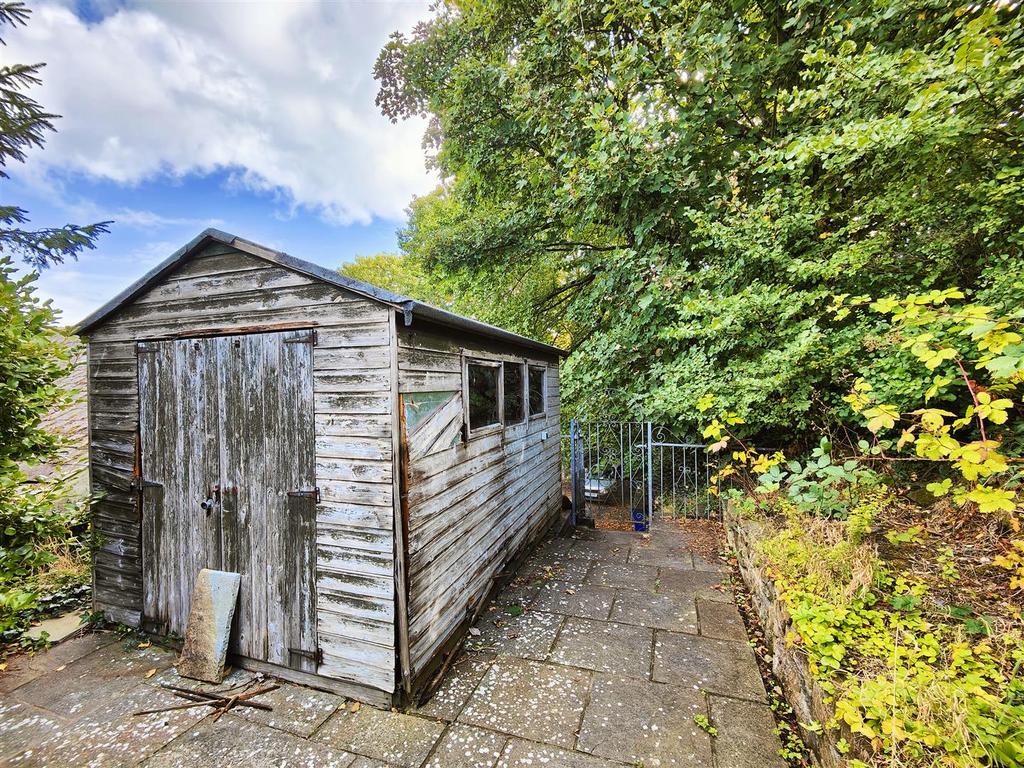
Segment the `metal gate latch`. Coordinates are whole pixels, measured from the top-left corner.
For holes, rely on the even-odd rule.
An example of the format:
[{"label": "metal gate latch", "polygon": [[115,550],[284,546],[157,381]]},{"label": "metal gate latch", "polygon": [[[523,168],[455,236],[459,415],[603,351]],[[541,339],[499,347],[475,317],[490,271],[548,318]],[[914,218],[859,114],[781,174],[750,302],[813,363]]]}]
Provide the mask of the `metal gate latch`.
[{"label": "metal gate latch", "polygon": [[288,650],[290,655],[297,655],[312,661],[319,665],[323,663],[323,650],[319,647],[314,651],[297,648],[289,648]]}]

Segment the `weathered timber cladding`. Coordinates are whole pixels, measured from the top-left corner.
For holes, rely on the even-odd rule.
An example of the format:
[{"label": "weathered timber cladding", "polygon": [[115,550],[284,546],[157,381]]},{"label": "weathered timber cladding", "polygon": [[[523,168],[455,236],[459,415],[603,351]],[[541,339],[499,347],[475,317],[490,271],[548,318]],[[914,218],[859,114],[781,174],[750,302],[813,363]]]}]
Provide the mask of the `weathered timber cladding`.
[{"label": "weathered timber cladding", "polygon": [[[215,230],[209,229],[83,323],[80,331],[87,337],[90,465],[98,546],[94,563],[95,608],[122,622],[182,634],[196,573],[202,566],[241,572],[243,577],[232,649],[250,668],[317,685],[376,704],[389,705],[427,679],[506,565],[554,519],[560,506],[558,349],[356,281]],[[469,359],[545,367],[545,410],[517,423],[468,432],[467,364]]]},{"label": "weathered timber cladding", "polygon": [[[479,340],[460,339],[450,334],[420,330],[416,327],[398,329],[399,392],[404,393],[450,393],[451,400],[438,396],[440,404],[425,421],[407,430],[408,570],[409,635],[413,676],[422,673],[467,617],[467,609],[475,606],[489,591],[493,578],[518,551],[551,523],[560,506],[559,392],[558,361]],[[547,404],[544,414],[465,440],[458,438],[463,428],[463,367],[467,358],[525,362],[546,367]]]},{"label": "weathered timber cladding", "polygon": [[[139,625],[143,606],[142,525],[133,479],[139,416],[138,360],[134,342],[147,339],[268,330],[283,327],[315,327],[318,334],[312,365],[316,485],[321,488],[321,500],[316,509],[316,640],[324,655],[317,673],[391,693],[395,686],[391,393],[390,388],[390,308],[215,242],[209,245],[89,332],[90,449],[93,489],[104,497],[94,507],[95,526],[101,542],[95,560],[96,607],[125,622]],[[175,446],[170,460],[188,467],[188,452]],[[250,377],[250,386],[260,387],[261,377]],[[269,654],[271,663],[283,663],[279,654]]]}]

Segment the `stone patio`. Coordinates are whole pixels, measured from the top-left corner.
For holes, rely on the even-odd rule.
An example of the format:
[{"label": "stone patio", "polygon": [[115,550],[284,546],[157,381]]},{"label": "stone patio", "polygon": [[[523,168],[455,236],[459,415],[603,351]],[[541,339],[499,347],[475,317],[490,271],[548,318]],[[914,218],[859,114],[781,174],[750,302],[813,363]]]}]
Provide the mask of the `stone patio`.
[{"label": "stone patio", "polygon": [[[592,768],[686,766],[717,768],[785,768],[764,688],[729,586],[727,569],[689,553],[671,528],[646,537],[626,532],[585,530],[546,541],[524,564],[517,577],[485,612],[438,692],[420,709],[401,714],[348,703],[339,697],[282,682],[280,689],[259,698],[274,710],[235,709],[215,721],[205,707],[134,717],[134,712],[182,703],[159,684],[183,684],[173,670],[173,652],[100,633],[76,637],[32,658],[18,657],[0,675],[0,766],[337,766],[341,768]],[[219,688],[250,684],[256,676],[237,670]],[[717,732],[713,737],[694,723],[695,715],[707,716]]]}]

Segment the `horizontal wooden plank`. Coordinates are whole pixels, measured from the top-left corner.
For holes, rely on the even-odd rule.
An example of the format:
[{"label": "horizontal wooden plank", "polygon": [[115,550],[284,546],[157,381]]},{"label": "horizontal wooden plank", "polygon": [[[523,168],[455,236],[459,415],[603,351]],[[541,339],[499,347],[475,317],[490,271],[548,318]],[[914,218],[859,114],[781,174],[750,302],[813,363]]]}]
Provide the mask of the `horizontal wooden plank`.
[{"label": "horizontal wooden plank", "polygon": [[391,483],[393,474],[391,461],[370,461],[350,459],[324,458],[318,458],[315,471],[317,477],[333,480],[381,483]]},{"label": "horizontal wooden plank", "polygon": [[388,577],[394,571],[392,551],[381,553],[346,547],[320,544],[318,539],[317,548],[317,569],[326,572],[342,572],[346,573]]},{"label": "horizontal wooden plank", "polygon": [[327,348],[323,347],[320,340],[314,350],[314,371],[318,372],[337,371],[347,372],[359,369],[387,369],[390,364],[390,347],[385,344],[374,346]]},{"label": "horizontal wooden plank", "polygon": [[393,446],[391,440],[386,438],[371,438],[325,435],[316,435],[316,455],[323,459],[359,459],[368,461],[391,462],[393,454]]},{"label": "horizontal wooden plank", "polygon": [[372,415],[376,414],[385,415],[390,414],[390,407],[391,401],[390,394],[350,394],[328,393],[315,393],[314,398],[316,414],[346,414],[350,415],[367,414]]},{"label": "horizontal wooden plank", "polygon": [[390,442],[391,434],[391,415],[377,414],[345,415],[335,414],[317,414],[315,418],[315,431],[317,436],[329,437],[387,438]]},{"label": "horizontal wooden plank", "polygon": [[317,529],[317,544],[328,546],[348,548],[392,555],[394,550],[393,532],[389,529],[385,530],[373,529],[364,527],[319,523]]},{"label": "horizontal wooden plank", "polygon": [[314,376],[314,392],[319,393],[358,393],[362,392],[371,393],[386,392],[390,390],[390,373],[388,369],[367,369],[341,373],[333,371],[315,371]]},{"label": "horizontal wooden plank", "polygon": [[391,531],[394,511],[391,506],[384,507],[352,504],[340,504],[324,502],[317,506],[317,525],[333,525],[351,527],[367,528],[382,531]]}]

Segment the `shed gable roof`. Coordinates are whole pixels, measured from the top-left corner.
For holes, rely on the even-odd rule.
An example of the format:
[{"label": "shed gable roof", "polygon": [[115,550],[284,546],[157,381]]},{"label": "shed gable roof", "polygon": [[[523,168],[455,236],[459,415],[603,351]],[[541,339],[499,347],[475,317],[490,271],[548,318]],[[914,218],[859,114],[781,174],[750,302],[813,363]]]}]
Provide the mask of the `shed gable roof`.
[{"label": "shed gable roof", "polygon": [[222,243],[245,253],[356,294],[402,313],[406,326],[417,318],[457,330],[498,340],[549,354],[563,356],[567,353],[559,348],[467,317],[462,316],[346,276],[317,264],[300,259],[213,228],[204,231],[107,303],[80,322],[73,332],[85,335],[123,306],[137,298],[190,257],[212,242]]}]

